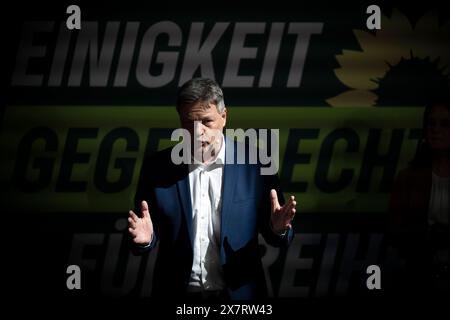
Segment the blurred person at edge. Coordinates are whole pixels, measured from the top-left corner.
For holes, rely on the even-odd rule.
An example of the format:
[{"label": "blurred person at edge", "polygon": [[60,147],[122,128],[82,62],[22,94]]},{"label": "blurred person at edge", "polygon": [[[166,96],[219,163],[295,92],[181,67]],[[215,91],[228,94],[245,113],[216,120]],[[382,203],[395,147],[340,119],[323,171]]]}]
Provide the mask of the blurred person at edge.
[{"label": "blurred person at edge", "polygon": [[450,170],[450,117],[449,98],[447,96],[430,102],[425,108],[423,119],[423,139],[420,141],[416,155],[409,167],[399,172],[393,187],[391,195],[389,219],[390,234],[393,242],[400,250],[401,254],[405,260],[405,273],[401,275],[398,285],[408,292],[412,293],[416,292],[422,295],[445,292],[449,293],[449,192]]}]

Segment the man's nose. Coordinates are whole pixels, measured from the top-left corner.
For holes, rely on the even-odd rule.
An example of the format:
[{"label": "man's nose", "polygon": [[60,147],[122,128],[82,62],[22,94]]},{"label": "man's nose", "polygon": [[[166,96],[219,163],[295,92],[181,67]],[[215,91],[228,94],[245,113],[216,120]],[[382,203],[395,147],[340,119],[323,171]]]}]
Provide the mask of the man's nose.
[{"label": "man's nose", "polygon": [[195,121],[194,124],[194,133],[196,137],[196,138],[202,136],[204,134],[205,130],[205,126],[199,121]]}]

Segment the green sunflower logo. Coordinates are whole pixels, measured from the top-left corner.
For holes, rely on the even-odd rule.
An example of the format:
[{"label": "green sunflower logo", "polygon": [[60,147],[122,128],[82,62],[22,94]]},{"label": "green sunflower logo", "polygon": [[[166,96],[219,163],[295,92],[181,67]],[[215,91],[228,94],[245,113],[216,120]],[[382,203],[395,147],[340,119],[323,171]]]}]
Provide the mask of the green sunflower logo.
[{"label": "green sunflower logo", "polygon": [[450,21],[440,26],[437,14],[433,12],[428,13],[421,17],[413,28],[408,18],[397,10],[393,10],[390,19],[382,14],[381,23],[381,29],[373,33],[360,30],[352,30],[361,48],[361,51],[343,50],[342,54],[335,56],[341,68],[335,69],[335,74],[340,81],[350,89],[325,101],[333,107],[343,107],[400,106],[416,106],[423,105],[427,99],[436,94],[449,91],[450,85]]}]

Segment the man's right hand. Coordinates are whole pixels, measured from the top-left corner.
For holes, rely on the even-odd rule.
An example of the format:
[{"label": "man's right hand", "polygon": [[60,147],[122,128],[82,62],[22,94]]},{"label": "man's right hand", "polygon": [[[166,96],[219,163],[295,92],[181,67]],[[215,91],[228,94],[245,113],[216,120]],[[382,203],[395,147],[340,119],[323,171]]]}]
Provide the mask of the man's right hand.
[{"label": "man's right hand", "polygon": [[146,201],[141,201],[141,213],[140,217],[135,214],[131,209],[129,212],[129,219],[128,217],[129,226],[128,230],[132,238],[134,243],[140,245],[147,245],[151,242],[153,233],[153,226],[149,211],[148,205]]}]

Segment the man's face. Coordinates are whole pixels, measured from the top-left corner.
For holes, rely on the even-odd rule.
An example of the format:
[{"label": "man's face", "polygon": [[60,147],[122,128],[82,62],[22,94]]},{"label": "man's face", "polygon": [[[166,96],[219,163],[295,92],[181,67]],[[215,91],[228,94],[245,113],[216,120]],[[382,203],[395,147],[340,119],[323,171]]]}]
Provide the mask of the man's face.
[{"label": "man's face", "polygon": [[450,149],[450,111],[445,106],[437,106],[433,107],[428,118],[426,130],[426,134],[427,140],[432,150],[439,151],[444,151]]},{"label": "man's face", "polygon": [[[215,104],[204,102],[195,102],[191,104],[183,106],[180,111],[180,115],[181,127],[189,131],[191,139],[191,143],[193,150],[193,154],[199,153],[203,154],[202,158],[203,160],[209,151],[213,156],[218,152],[221,145],[223,129],[226,123],[226,118],[227,114],[226,109],[221,113],[218,112]],[[197,150],[194,146],[198,146]],[[197,156],[196,159],[200,160]]]}]

